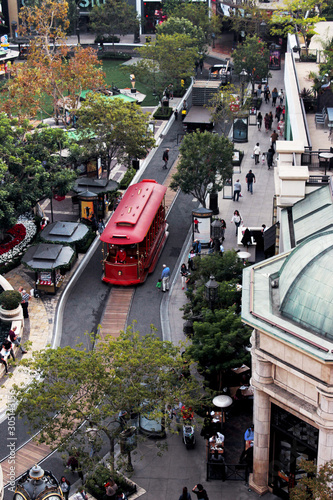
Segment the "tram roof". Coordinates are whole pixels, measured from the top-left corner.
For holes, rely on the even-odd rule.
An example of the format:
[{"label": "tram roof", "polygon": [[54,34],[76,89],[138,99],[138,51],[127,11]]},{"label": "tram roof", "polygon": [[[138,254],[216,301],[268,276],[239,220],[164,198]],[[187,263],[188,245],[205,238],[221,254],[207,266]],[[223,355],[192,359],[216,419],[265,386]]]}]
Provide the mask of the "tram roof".
[{"label": "tram roof", "polygon": [[100,238],[104,242],[117,245],[125,245],[137,243],[144,239],[151,224],[152,220],[158,209],[165,195],[167,188],[157,183],[156,181],[147,179],[140,182],[129,187],[107,225]]}]

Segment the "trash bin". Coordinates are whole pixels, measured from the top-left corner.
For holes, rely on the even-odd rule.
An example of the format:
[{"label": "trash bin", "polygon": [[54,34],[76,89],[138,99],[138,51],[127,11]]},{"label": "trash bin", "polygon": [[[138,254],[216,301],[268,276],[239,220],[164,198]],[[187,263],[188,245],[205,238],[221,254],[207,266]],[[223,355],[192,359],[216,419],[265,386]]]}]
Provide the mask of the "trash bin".
[{"label": "trash bin", "polygon": [[133,159],[132,162],[132,166],[137,172],[139,169],[139,160],[137,159]]}]

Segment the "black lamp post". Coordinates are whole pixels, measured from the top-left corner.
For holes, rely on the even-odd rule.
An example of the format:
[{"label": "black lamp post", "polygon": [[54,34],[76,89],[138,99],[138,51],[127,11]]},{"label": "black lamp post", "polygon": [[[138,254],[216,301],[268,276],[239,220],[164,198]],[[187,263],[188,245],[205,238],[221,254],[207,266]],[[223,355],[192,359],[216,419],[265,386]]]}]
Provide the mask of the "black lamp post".
[{"label": "black lamp post", "polygon": [[214,305],[217,301],[218,297],[218,291],[219,285],[215,280],[215,276],[211,275],[209,280],[205,285],[205,297],[207,301],[210,305],[210,307],[213,311]]},{"label": "black lamp post", "polygon": [[78,41],[78,45],[80,45],[80,9],[77,5],[76,11],[77,15],[76,28],[76,33]]},{"label": "black lamp post", "polygon": [[240,79],[242,90],[241,102],[241,106],[243,106],[244,98],[244,88],[245,84],[248,74],[244,68],[243,68],[239,76],[240,76]]}]

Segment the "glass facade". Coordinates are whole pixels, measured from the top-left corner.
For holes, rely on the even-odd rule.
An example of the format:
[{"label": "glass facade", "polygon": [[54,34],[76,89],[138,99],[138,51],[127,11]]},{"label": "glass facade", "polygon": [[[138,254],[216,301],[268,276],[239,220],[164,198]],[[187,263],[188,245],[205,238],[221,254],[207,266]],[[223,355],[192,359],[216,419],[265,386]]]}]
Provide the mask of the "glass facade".
[{"label": "glass facade", "polygon": [[305,474],[299,466],[302,459],[315,461],[317,457],[319,430],[283,409],[273,404],[271,404],[270,458],[269,484],[273,489],[274,494],[288,500],[290,491],[296,485],[298,480]]}]

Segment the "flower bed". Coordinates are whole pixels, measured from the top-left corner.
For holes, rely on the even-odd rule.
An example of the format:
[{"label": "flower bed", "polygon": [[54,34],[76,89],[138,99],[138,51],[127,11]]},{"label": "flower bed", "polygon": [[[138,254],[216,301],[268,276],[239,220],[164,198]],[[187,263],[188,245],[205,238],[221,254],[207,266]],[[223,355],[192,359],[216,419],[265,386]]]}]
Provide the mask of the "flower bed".
[{"label": "flower bed", "polygon": [[37,230],[36,226],[32,218],[28,216],[19,216],[17,224],[6,232],[12,236],[12,240],[0,246],[0,265],[9,262],[13,259],[17,257],[28,245],[36,234]]}]

